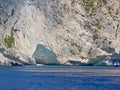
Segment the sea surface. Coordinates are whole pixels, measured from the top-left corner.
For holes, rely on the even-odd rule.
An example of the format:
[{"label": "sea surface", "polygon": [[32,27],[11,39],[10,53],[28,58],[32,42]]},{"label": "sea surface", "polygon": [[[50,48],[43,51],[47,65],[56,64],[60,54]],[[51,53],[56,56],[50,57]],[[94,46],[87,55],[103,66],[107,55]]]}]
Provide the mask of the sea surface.
[{"label": "sea surface", "polygon": [[12,66],[7,67],[4,66],[0,67],[0,90],[120,90],[120,67],[97,67],[91,66],[93,67],[85,66],[46,66],[22,66],[18,67]]}]

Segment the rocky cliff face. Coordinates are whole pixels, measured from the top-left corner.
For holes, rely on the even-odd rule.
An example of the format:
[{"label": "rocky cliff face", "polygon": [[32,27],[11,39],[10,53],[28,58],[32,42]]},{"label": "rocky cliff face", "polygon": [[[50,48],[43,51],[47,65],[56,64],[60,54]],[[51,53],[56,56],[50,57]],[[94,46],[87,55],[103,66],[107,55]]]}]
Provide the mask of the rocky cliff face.
[{"label": "rocky cliff face", "polygon": [[[109,64],[111,65],[113,61],[119,62],[120,40],[120,0],[0,0],[0,48],[1,65],[8,61],[15,62],[18,64],[33,64],[37,63],[52,64],[74,64],[70,62],[76,62],[83,63],[90,62],[95,60],[99,61],[100,57],[106,57],[101,60],[105,60],[104,63],[108,62],[105,59],[109,60]],[[5,57],[5,56],[9,55],[16,59]],[[117,61],[116,60],[117,57]]]}]

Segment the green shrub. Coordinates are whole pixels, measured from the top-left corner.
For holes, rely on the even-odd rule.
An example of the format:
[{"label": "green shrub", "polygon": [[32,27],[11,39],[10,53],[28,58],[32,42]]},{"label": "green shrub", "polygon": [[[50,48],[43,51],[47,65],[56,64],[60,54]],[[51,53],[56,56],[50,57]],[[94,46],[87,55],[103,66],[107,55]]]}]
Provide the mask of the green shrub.
[{"label": "green shrub", "polygon": [[102,26],[99,19],[96,19],[96,26],[98,30],[101,30]]},{"label": "green shrub", "polygon": [[7,47],[10,48],[14,46],[14,37],[10,36],[8,36],[4,38],[4,41]]},{"label": "green shrub", "polygon": [[95,0],[86,0],[85,4],[86,2],[86,11],[88,12],[92,9],[90,8],[94,8],[94,4]]},{"label": "green shrub", "polygon": [[97,5],[98,8],[100,8],[106,4],[106,1],[104,0],[98,0]]},{"label": "green shrub", "polygon": [[[90,13],[95,14],[95,12],[105,5],[106,4],[106,0],[85,0],[85,8],[87,12],[92,12]],[[98,4],[95,4],[96,3]]]},{"label": "green shrub", "polygon": [[70,51],[72,55],[76,55],[76,53],[74,49],[71,49]]}]

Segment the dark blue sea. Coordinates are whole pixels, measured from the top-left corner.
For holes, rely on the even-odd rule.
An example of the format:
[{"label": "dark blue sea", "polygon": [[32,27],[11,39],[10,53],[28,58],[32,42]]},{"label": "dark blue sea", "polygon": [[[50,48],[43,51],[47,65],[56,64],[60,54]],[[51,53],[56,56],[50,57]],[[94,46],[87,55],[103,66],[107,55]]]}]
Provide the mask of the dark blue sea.
[{"label": "dark blue sea", "polygon": [[16,67],[12,66],[6,67],[2,66],[1,68],[0,66],[0,90],[120,90],[120,67],[90,67],[82,66],[84,67],[78,66],[24,66]]}]

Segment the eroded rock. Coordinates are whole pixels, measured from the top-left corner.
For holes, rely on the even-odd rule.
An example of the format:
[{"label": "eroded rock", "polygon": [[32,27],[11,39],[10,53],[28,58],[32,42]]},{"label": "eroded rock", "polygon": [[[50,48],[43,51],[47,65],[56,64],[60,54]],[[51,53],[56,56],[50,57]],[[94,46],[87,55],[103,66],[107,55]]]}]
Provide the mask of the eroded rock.
[{"label": "eroded rock", "polygon": [[35,51],[33,55],[33,59],[34,57],[36,61],[36,63],[41,64],[60,64],[58,60],[57,61],[57,56],[54,52],[50,50],[45,46],[41,44],[38,44]]}]

